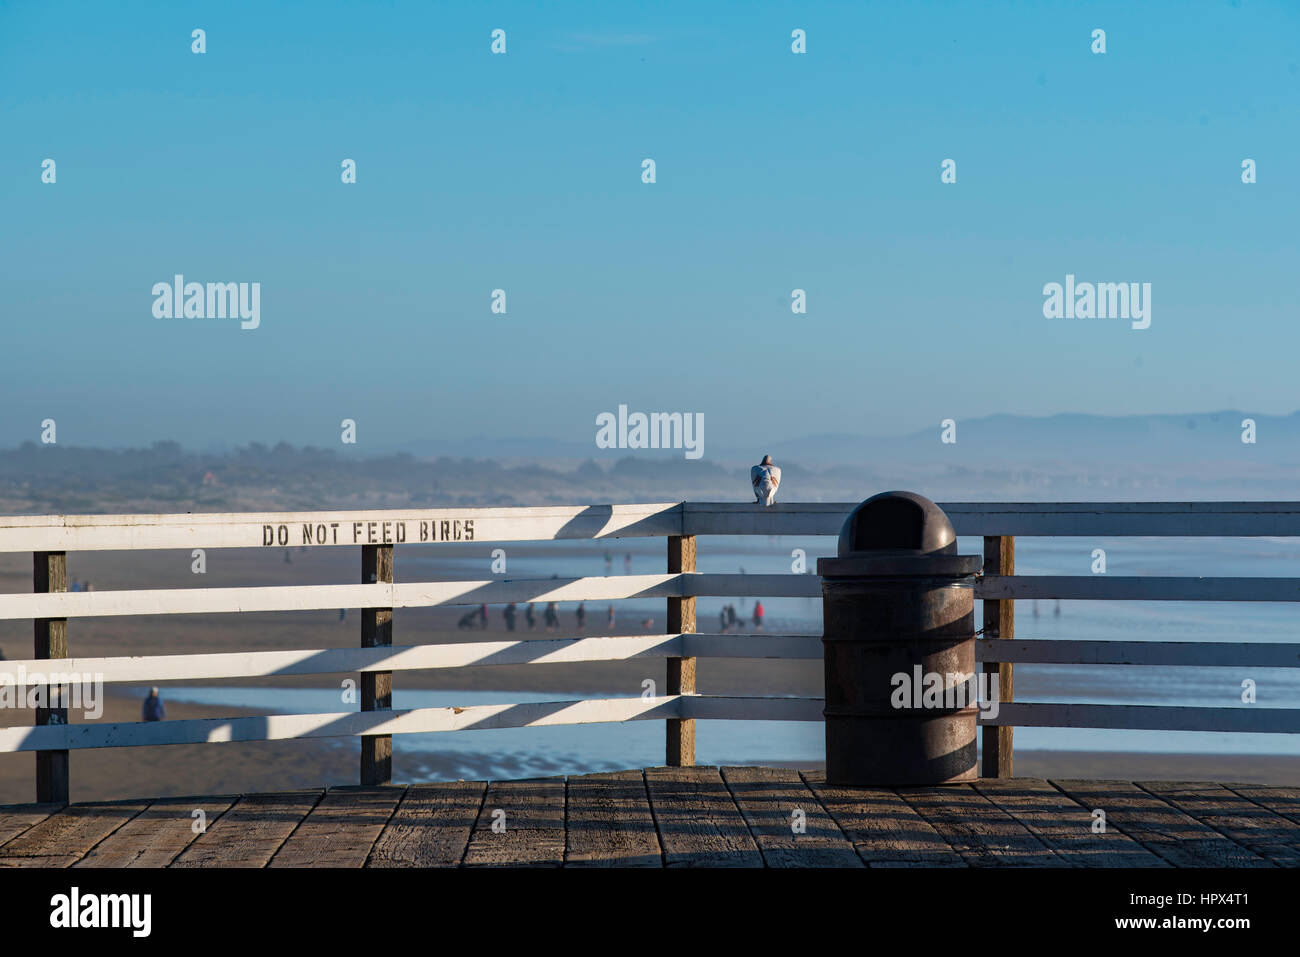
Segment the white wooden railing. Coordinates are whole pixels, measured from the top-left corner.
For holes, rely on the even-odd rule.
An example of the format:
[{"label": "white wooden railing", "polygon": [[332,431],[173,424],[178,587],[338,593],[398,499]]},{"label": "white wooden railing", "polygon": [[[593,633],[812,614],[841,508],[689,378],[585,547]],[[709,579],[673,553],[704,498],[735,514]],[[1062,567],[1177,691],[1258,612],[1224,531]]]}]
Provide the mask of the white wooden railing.
[{"label": "white wooden railing", "polygon": [[[0,728],[0,752],[37,752],[37,800],[68,801],[67,752],[87,748],[349,736],[362,739],[362,783],[380,783],[391,776],[391,734],[637,720],[665,720],[668,764],[694,763],[694,719],[822,720],[822,699],[695,694],[694,661],[706,657],[820,659],[819,636],[700,634],[695,631],[695,598],[710,596],[814,597],[821,594],[816,575],[701,574],[694,569],[698,535],[836,535],[854,503],[785,504],[766,509],[747,504],[679,503],[645,505],[238,514],[43,516],[0,517],[0,551],[35,554],[34,593],[0,595],[0,618],[35,620],[36,658],[0,663],[0,680],[37,682],[53,671],[93,675],[107,683],[351,673],[361,675],[361,712],[169,721],[67,724],[66,708],[39,710],[36,727]],[[942,504],[960,536],[984,537],[986,573],[976,582],[976,597],[984,600],[984,633],[977,645],[985,670],[999,672],[1002,703],[996,718],[981,717],[985,775],[1010,775],[1012,726],[1300,733],[1300,709],[1056,704],[1013,702],[1013,663],[1300,667],[1300,644],[1014,639],[1014,600],[1028,598],[1105,600],[1300,601],[1300,578],[1015,576],[1015,536],[1300,536],[1300,503],[954,503]],[[68,658],[67,619],[102,616],[362,609],[362,648],[97,658]],[[301,546],[362,548],[362,584],[66,592],[66,551]],[[654,697],[390,710],[393,672],[481,665],[610,661],[664,658],[668,693]],[[393,581],[393,550],[402,544],[530,541],[664,536],[669,570],[661,575],[410,583]],[[661,597],[667,602],[668,634],[393,646],[391,609],[451,605],[625,600]]]}]

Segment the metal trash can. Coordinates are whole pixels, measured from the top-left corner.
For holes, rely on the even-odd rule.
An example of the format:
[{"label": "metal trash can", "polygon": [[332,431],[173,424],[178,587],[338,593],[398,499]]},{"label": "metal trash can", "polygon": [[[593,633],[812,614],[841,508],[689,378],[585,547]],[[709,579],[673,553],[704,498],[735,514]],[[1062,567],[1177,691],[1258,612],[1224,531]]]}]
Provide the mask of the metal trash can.
[{"label": "metal trash can", "polygon": [[981,569],[982,557],[957,555],[955,530],[945,514],[933,502],[915,493],[894,491],[870,497],[851,512],[841,530],[836,558],[821,558],[816,569],[823,582],[826,778],[830,785],[933,785],[977,778],[977,709],[973,612],[975,575]]}]

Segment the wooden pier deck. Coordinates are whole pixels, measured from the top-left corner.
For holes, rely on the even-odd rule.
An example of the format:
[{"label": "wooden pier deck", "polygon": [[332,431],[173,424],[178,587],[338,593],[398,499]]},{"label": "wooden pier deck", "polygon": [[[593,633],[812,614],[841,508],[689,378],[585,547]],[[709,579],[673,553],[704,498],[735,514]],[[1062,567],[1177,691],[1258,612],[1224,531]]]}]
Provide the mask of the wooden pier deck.
[{"label": "wooden pier deck", "polygon": [[[480,866],[705,867],[1300,867],[1300,788],[1228,784],[999,778],[943,787],[850,789],[826,786],[822,774],[764,767],[663,767],[545,779],[340,788],[236,796],[0,807],[0,867],[476,867]],[[1105,831],[1096,830],[1097,810],[1105,813]],[[202,810],[206,828],[196,834],[197,810]]]}]

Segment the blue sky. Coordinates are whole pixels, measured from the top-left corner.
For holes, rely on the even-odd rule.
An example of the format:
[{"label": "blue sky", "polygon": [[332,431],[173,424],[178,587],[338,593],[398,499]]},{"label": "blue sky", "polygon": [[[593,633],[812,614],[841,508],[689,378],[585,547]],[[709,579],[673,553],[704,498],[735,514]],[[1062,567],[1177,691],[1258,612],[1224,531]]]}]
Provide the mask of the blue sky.
[{"label": "blue sky", "polygon": [[[539,436],[594,442],[596,414],[617,409],[704,413],[708,439],[731,444],[835,431],[888,435],[987,414],[1179,412],[1231,407],[1269,415],[1296,409],[1300,148],[1300,4],[1238,3],[94,3],[0,3],[0,445],[39,438],[41,419],[57,420],[60,444],[119,445],[174,438],[191,447],[259,441],[338,446],[341,418],[356,419],[360,448],[439,438]],[[1070,273],[1082,280],[1151,282],[1152,327],[1138,332],[1121,320],[1045,320],[1041,287]],[[153,317],[151,286],[180,272],[193,281],[260,281],[262,325]],[[808,314],[790,313],[791,289],[807,290]],[[790,53],[791,29],[807,30],[807,54]],[[492,289],[507,290],[507,315],[490,313]],[[490,54],[492,29],[507,30],[507,54]],[[340,183],[342,159],[357,161],[357,184]],[[1240,162],[1257,161],[1258,183],[1241,184]],[[939,182],[943,159],[957,161],[957,184]],[[192,29],[206,29],[207,53],[191,53]],[[44,158],[57,161],[57,184],[40,182]],[[1107,53],[1090,52],[1092,29],[1106,30]],[[657,183],[641,183],[643,158],[657,161]]]}]

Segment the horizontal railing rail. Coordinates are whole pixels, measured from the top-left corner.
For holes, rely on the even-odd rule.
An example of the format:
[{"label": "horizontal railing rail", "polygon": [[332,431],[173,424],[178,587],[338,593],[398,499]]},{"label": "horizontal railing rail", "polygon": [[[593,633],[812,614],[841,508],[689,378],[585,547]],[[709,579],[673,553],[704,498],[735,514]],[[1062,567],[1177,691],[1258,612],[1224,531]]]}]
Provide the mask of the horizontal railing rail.
[{"label": "horizontal railing rail", "polygon": [[[767,509],[738,503],[668,503],[662,504],[376,510],[303,512],[0,516],[0,552],[73,551],[187,548],[236,548],[424,544],[714,535],[837,535],[846,516],[858,502],[780,504]],[[1300,537],[1300,502],[958,503],[940,503],[959,536],[1114,537]]]},{"label": "horizontal railing rail", "polygon": [[[387,779],[391,734],[637,720],[666,721],[668,763],[694,763],[694,720],[821,720],[821,698],[697,695],[693,676],[697,658],[820,659],[820,636],[784,634],[707,634],[695,632],[695,601],[701,597],[818,597],[822,586],[814,574],[716,574],[696,570],[696,536],[833,536],[856,503],[787,504],[766,508],[734,503],[668,503],[664,504],[240,513],[0,517],[0,552],[32,552],[37,560],[34,592],[0,595],[0,620],[31,619],[37,623],[36,657],[0,663],[0,683],[35,688],[70,675],[91,675],[105,683],[223,680],[351,673],[362,676],[361,712],[169,721],[67,724],[66,707],[42,707],[35,727],[0,728],[0,750],[38,753],[38,799],[67,801],[67,752],[88,748],[350,736],[363,741],[363,784]],[[984,630],[976,645],[982,668],[1001,677],[998,708],[982,714],[985,775],[1011,774],[1011,728],[1018,726],[1300,734],[1300,710],[1284,708],[1016,702],[1012,684],[1014,664],[1051,664],[1279,668],[1300,667],[1300,644],[1205,641],[1125,641],[1016,639],[1013,603],[1023,600],[1300,602],[1300,578],[1015,575],[1015,536],[1164,537],[1300,537],[1300,502],[1120,502],[1116,503],[942,503],[959,536],[983,537],[986,569],[971,585],[984,604]],[[66,621],[90,617],[312,611],[361,608],[363,647],[131,657],[67,657]],[[65,591],[67,551],[363,546],[363,579],[359,584]],[[636,660],[665,660],[668,693],[649,697],[391,710],[392,673],[483,666]],[[668,572],[654,575],[424,582],[393,581],[392,553],[401,546],[662,536],[668,544]],[[487,604],[639,600],[667,601],[668,633],[396,645],[391,644],[392,609]]]}]

